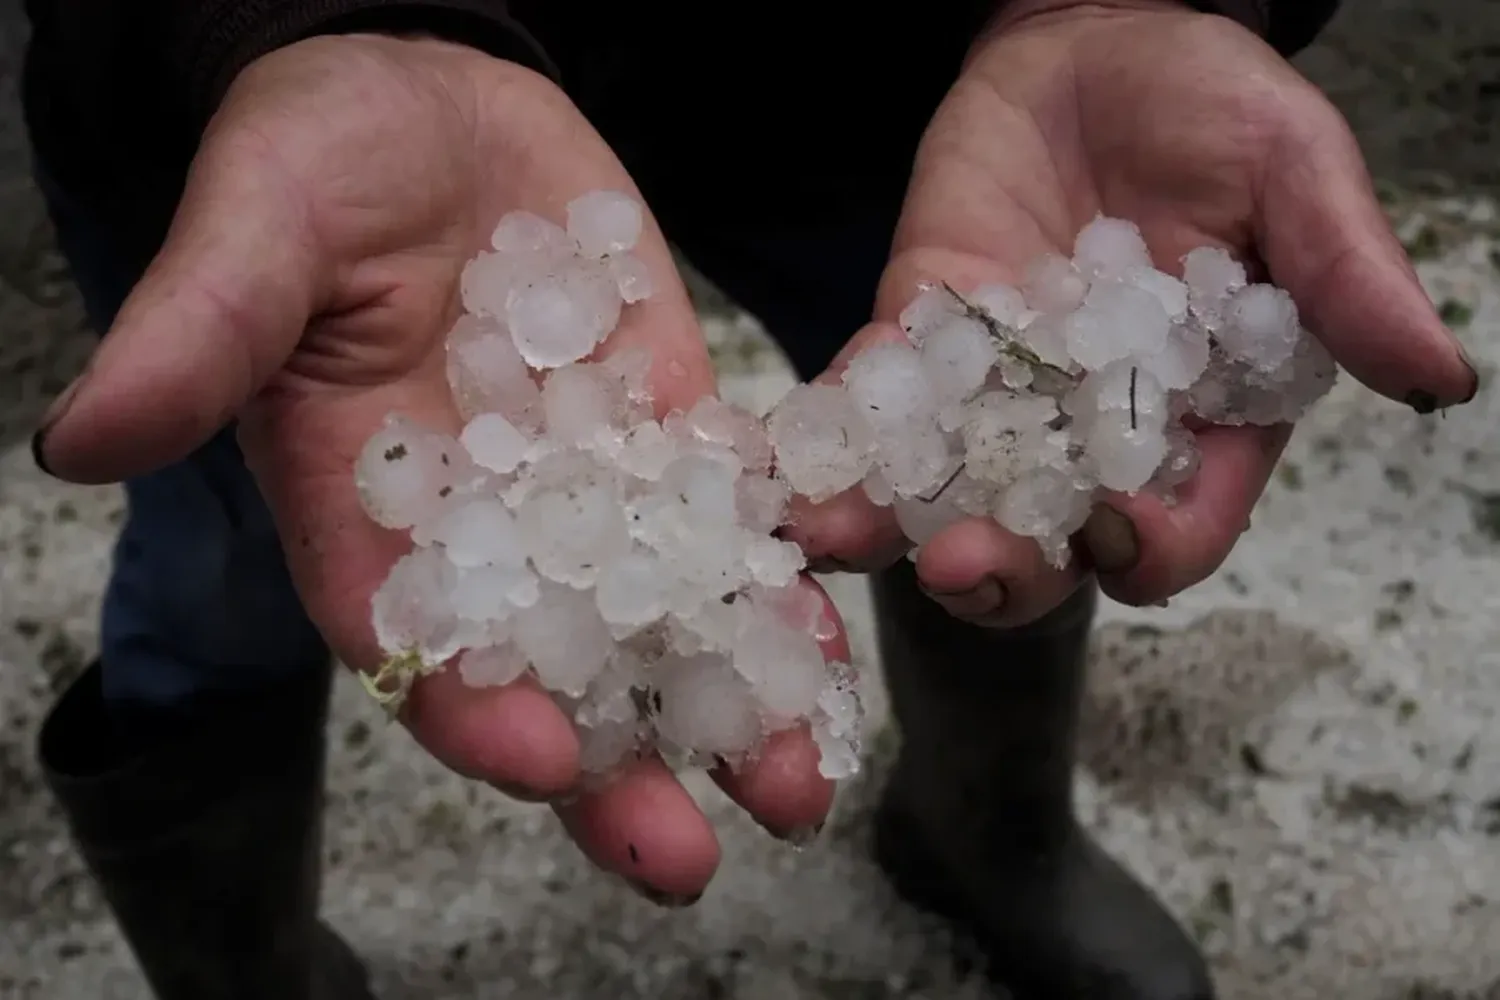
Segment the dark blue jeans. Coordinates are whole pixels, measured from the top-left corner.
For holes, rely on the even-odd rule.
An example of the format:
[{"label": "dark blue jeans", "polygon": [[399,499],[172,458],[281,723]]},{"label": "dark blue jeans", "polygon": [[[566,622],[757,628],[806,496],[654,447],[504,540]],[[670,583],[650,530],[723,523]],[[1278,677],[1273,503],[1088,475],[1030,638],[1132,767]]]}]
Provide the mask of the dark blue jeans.
[{"label": "dark blue jeans", "polygon": [[[327,651],[293,589],[270,515],[235,442],[233,428],[227,428],[182,462],[125,483],[129,506],[103,603],[101,641],[103,694],[122,719],[188,711],[326,664]],[[738,229],[693,229],[699,206],[657,207],[665,226],[699,267],[768,326],[804,377],[816,373],[868,317],[899,205],[899,185],[878,205],[868,205],[846,224],[807,226],[764,219]],[[38,179],[93,328],[106,331],[137,278],[110,251],[111,237],[39,169]]]}]

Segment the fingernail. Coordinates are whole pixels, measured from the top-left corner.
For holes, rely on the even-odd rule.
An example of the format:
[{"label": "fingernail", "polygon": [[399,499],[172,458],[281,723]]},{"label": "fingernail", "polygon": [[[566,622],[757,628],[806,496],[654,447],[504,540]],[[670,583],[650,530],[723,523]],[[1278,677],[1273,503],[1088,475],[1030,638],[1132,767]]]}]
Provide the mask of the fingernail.
[{"label": "fingernail", "polygon": [[857,572],[851,565],[833,556],[824,555],[810,559],[806,571],[817,574],[850,573]]},{"label": "fingernail", "polygon": [[1466,395],[1460,400],[1458,405],[1467,404],[1475,398],[1480,388],[1481,378],[1477,368],[1469,357],[1466,350],[1460,344],[1460,350],[1464,357],[1465,362],[1471,373],[1471,383],[1470,388]]},{"label": "fingernail", "polygon": [[1404,399],[1405,403],[1417,413],[1423,415],[1432,414],[1437,408],[1437,397],[1432,393],[1425,390],[1416,389],[1409,392]]},{"label": "fingernail", "polygon": [[1130,519],[1109,505],[1101,504],[1094,507],[1082,530],[1084,543],[1097,572],[1108,574],[1124,573],[1134,568],[1139,558],[1139,543],[1135,528]]},{"label": "fingernail", "polygon": [[55,473],[48,465],[45,458],[44,439],[46,427],[36,430],[30,441],[31,455],[36,466],[44,473],[55,478]]},{"label": "fingernail", "polygon": [[76,378],[49,406],[42,417],[38,428],[33,435],[30,442],[30,449],[33,460],[39,469],[50,476],[56,476],[46,458],[46,440],[50,431],[65,415],[72,404],[84,379],[85,372]]},{"label": "fingernail", "polygon": [[627,884],[637,893],[649,902],[660,907],[670,909],[681,909],[691,907],[701,900],[703,892],[690,895],[674,894],[656,888],[645,883],[627,879]]},{"label": "fingernail", "polygon": [[817,841],[825,827],[827,821],[822,821],[814,825],[797,828],[778,838],[795,848],[801,849],[811,845]]},{"label": "fingernail", "polygon": [[997,614],[1005,603],[1006,591],[1000,581],[992,576],[987,576],[972,588],[956,592],[943,593],[924,586],[924,591],[951,615],[964,619],[985,618]]},{"label": "fingernail", "polygon": [[542,795],[522,785],[500,782],[492,782],[492,787],[508,797],[526,803],[539,804],[558,801],[553,797]]}]

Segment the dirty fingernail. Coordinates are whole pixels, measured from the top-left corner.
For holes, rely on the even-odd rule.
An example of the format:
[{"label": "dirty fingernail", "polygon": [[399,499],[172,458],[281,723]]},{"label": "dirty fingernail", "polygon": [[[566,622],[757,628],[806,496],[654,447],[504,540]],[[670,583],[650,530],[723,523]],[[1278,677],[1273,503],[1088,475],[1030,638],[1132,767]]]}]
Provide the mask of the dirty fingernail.
[{"label": "dirty fingernail", "polygon": [[811,559],[806,567],[808,572],[816,574],[851,573],[857,572],[851,565],[833,556],[824,555]]},{"label": "dirty fingernail", "polygon": [[627,883],[635,892],[654,905],[664,908],[673,909],[681,909],[690,907],[698,902],[703,896],[702,892],[688,895],[669,893],[644,883],[627,879]]},{"label": "dirty fingernail", "polygon": [[30,448],[33,460],[39,469],[49,475],[55,475],[46,458],[46,442],[49,432],[65,415],[76,397],[87,370],[81,374],[48,406],[30,442]]},{"label": "dirty fingernail", "polygon": [[1082,530],[1084,543],[1097,572],[1108,574],[1126,573],[1135,566],[1139,558],[1139,541],[1134,527],[1130,519],[1109,505],[1101,504],[1094,507]]},{"label": "dirty fingernail", "polygon": [[1418,414],[1424,415],[1433,413],[1437,408],[1437,397],[1429,391],[1417,389],[1409,392],[1403,401]]},{"label": "dirty fingernail", "polygon": [[1477,368],[1462,345],[1460,343],[1460,351],[1471,374],[1471,381],[1470,388],[1466,395],[1459,401],[1459,405],[1470,403],[1476,397],[1481,385],[1481,377]]},{"label": "dirty fingernail", "polygon": [[993,616],[1003,607],[1006,597],[1005,588],[998,579],[988,575],[972,588],[958,592],[943,593],[923,587],[927,594],[950,614],[958,618],[969,619]]}]

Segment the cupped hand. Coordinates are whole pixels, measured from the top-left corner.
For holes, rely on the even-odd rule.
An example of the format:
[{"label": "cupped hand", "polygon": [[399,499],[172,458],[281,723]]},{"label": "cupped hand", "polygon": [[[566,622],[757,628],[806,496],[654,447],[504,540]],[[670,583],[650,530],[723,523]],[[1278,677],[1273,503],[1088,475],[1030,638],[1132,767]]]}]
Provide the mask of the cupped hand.
[{"label": "cupped hand", "polygon": [[[1358,381],[1421,412],[1467,401],[1477,390],[1477,375],[1431,305],[1378,205],[1357,144],[1338,112],[1278,54],[1237,24],[1163,0],[1021,0],[1007,5],[973,48],[959,79],[935,115],[921,146],[872,324],[856,334],[827,377],[867,344],[900,335],[894,320],[922,280],[944,280],[961,290],[990,282],[1019,283],[1030,261],[1050,251],[1070,254],[1077,231],[1098,213],[1139,223],[1158,267],[1179,272],[1182,255],[1202,244],[1228,248],[1257,275],[1290,291],[1306,325]],[[1221,564],[1242,531],[1291,430],[1284,427],[1210,427],[1200,432],[1201,469],[1170,508],[1148,494],[1107,496],[1083,530],[1068,569],[1050,568],[1035,544],[979,519],[953,525],[922,547],[916,568],[924,587],[959,617],[999,626],[1025,623],[1055,606],[1092,569],[1109,595],[1130,603],[1158,602],[1205,578]],[[802,513],[796,536],[811,555],[861,569],[879,567],[905,547],[888,509],[874,507],[856,490]]]},{"label": "cupped hand", "polygon": [[[460,422],[446,383],[444,337],[457,315],[459,274],[506,211],[523,208],[558,218],[567,201],[594,188],[635,192],[624,168],[564,94],[539,75],[468,48],[431,40],[348,36],[313,39],[265,56],[238,77],[207,130],[165,245],[129,298],[84,374],[53,409],[39,445],[52,472],[74,482],[118,481],[179,460],[236,417],[243,451],[273,512],[300,596],[336,654],[355,669],[373,670],[382,658],[370,628],[370,596],[410,542],[369,522],[359,506],[351,470],[362,445],[392,410],[452,432]],[[447,766],[523,798],[552,801],[572,836],[595,862],[663,898],[690,899],[702,891],[718,863],[718,845],[708,822],[659,759],[642,760],[605,789],[578,793],[578,744],[570,723],[544,691],[523,681],[501,689],[469,689],[448,671],[418,682],[402,713],[414,737]],[[686,407],[715,387],[695,315],[661,234],[649,218],[637,252],[650,270],[656,294],[631,309],[603,352],[643,346],[653,355],[652,387],[661,410]],[[716,777],[771,832],[786,836],[820,823],[832,798],[810,739],[794,731],[776,738],[753,769]],[[848,659],[840,639],[827,652]]]}]

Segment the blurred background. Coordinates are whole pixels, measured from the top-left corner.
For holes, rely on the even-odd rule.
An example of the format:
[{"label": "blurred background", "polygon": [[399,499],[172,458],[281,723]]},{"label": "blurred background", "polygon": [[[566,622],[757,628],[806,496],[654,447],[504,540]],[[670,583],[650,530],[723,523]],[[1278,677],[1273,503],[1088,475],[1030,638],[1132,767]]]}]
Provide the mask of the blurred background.
[{"label": "blurred background", "polygon": [[[1500,994],[1500,601],[1490,593],[1500,535],[1500,415],[1492,388],[1445,418],[1422,418],[1344,383],[1301,429],[1236,554],[1215,578],[1160,610],[1107,609],[1096,646],[1078,786],[1082,813],[1101,839],[1159,889],[1212,955],[1225,999],[1494,1000]],[[330,918],[371,961],[382,998],[857,1000],[891,997],[955,1000],[982,995],[946,958],[944,932],[895,901],[866,858],[866,821],[893,743],[877,697],[867,773],[845,792],[822,842],[799,853],[769,840],[696,783],[724,831],[723,873],[698,908],[660,912],[589,870],[540,809],[512,804],[441,772],[346,683],[337,701],[328,842]],[[95,647],[94,611],[121,505],[116,490],[62,487],[34,470],[25,442],[46,403],[81,366],[90,342],[31,180],[15,85],[25,28],[17,0],[0,0],[0,1000],[136,1000],[145,991],[36,776],[31,742],[42,711]],[[1488,380],[1500,362],[1500,163],[1494,131],[1500,107],[1500,5],[1486,0],[1349,0],[1334,28],[1299,61],[1353,121],[1392,217],[1445,317],[1461,334]],[[696,282],[728,396],[763,409],[790,383],[754,321]],[[873,672],[868,612],[858,580],[831,582],[852,626],[857,657]]]}]

